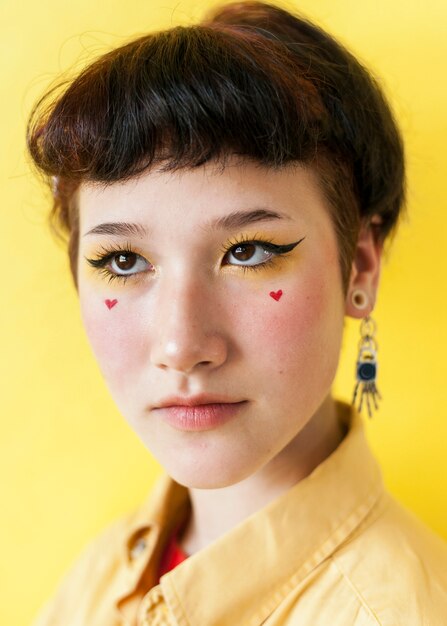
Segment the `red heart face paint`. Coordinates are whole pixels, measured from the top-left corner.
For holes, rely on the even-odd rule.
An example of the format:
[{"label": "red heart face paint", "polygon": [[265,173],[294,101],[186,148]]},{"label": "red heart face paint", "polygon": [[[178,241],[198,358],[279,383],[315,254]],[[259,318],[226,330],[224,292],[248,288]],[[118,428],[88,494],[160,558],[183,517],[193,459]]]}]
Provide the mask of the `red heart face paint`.
[{"label": "red heart face paint", "polygon": [[110,309],[111,309],[117,304],[118,300],[116,299],[111,300],[106,298],[105,303],[109,310]]},{"label": "red heart face paint", "polygon": [[281,298],[282,294],[283,293],[281,289],[276,292],[272,291],[268,294],[277,301]]}]

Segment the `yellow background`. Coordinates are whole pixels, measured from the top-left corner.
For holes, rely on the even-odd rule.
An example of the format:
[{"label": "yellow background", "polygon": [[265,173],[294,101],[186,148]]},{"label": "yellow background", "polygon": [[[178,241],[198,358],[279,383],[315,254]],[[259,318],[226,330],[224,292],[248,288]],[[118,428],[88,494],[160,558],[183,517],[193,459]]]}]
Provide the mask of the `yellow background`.
[{"label": "yellow background", "polygon": [[[32,103],[58,75],[143,32],[195,21],[210,3],[204,1],[154,0],[79,0],[63,3],[59,0],[2,0],[0,7],[0,52],[2,96],[0,102],[1,241],[2,285],[0,291],[1,373],[1,414],[0,623],[10,626],[25,626],[86,542],[115,517],[132,508],[145,497],[160,469],[118,413],[108,395],[83,333],[64,249],[51,238],[45,221],[50,199],[28,166],[24,146],[25,123]],[[384,400],[379,413],[366,425],[371,445],[380,461],[388,488],[434,530],[447,538],[447,407],[446,269],[446,128],[447,90],[445,61],[447,57],[447,7],[443,1],[373,0],[306,0],[291,4],[339,37],[378,75],[395,108],[406,140],[409,178],[409,214],[383,268],[381,289],[375,315],[378,326],[380,387]],[[349,321],[335,392],[348,401],[353,389],[358,323]]]}]

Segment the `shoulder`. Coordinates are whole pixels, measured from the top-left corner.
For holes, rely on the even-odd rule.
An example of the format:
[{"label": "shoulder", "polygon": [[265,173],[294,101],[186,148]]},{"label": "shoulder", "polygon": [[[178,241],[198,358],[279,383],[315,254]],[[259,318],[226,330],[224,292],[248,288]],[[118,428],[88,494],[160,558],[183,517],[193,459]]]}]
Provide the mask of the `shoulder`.
[{"label": "shoulder", "polygon": [[362,603],[366,605],[382,626],[420,626],[424,624],[435,626],[444,624],[447,613],[447,543],[429,528],[390,494],[385,491],[378,506],[349,539],[333,556],[334,562]]},{"label": "shoulder", "polygon": [[145,585],[151,577],[158,580],[158,572],[148,567],[159,540],[161,527],[166,523],[168,508],[172,505],[174,512],[186,501],[187,489],[173,481],[166,473],[162,473],[150,488],[147,498],[131,512],[110,523],[103,531],[87,544],[75,562],[67,572],[58,586],[54,595],[43,608],[32,626],[87,626],[116,626],[122,622],[121,602],[134,595],[144,571]]},{"label": "shoulder", "polygon": [[104,600],[108,594],[112,595],[114,591],[119,584],[125,558],[126,539],[133,520],[135,516],[135,512],[123,516],[111,523],[94,538],[87,543],[77,558],[68,569],[59,583],[53,596],[42,608],[32,626],[59,626],[62,615],[67,626],[76,626],[90,622],[84,622],[93,611],[102,610],[98,605]]}]

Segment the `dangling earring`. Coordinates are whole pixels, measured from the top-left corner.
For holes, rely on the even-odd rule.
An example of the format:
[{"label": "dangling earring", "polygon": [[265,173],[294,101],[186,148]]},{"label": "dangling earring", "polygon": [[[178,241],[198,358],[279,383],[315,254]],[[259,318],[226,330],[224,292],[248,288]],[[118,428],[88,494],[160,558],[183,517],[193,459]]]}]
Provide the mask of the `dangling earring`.
[{"label": "dangling earring", "polygon": [[[382,399],[380,394],[376,386],[377,366],[377,343],[374,337],[376,329],[376,325],[372,318],[368,315],[362,321],[360,327],[360,332],[361,338],[359,342],[359,352],[356,365],[356,376],[357,382],[354,390],[352,402],[354,406],[360,388],[360,392],[359,403],[357,408],[360,413],[365,399],[369,417],[372,418],[372,411],[371,400],[378,411],[378,405],[377,401]],[[357,290],[352,293],[352,302],[357,308],[361,309],[367,307],[367,296],[363,291]]]}]

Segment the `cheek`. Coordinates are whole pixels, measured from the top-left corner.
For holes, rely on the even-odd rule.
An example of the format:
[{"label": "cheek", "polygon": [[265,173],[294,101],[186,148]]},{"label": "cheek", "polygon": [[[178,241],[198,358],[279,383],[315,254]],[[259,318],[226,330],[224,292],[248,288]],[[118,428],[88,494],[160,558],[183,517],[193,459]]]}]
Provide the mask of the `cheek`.
[{"label": "cheek", "polygon": [[260,300],[256,315],[247,316],[244,322],[244,330],[239,336],[244,337],[245,347],[253,356],[258,355],[255,363],[268,369],[272,375],[284,375],[284,382],[297,377],[311,379],[316,376],[325,381],[333,377],[339,355],[343,325],[343,304],[341,296],[331,276],[321,272],[320,276],[313,273],[312,278],[281,284],[280,279],[274,290],[275,295],[282,287],[283,293],[278,301],[268,295],[271,290],[266,290],[265,297]]},{"label": "cheek", "polygon": [[107,307],[106,298],[102,299],[95,295],[91,297],[86,296],[81,298],[81,310],[84,326],[90,343],[101,370],[106,379],[112,381],[125,379],[126,375],[131,376],[135,368],[142,358],[141,326],[141,319],[137,314],[137,309],[126,305],[119,297],[112,308]]}]

